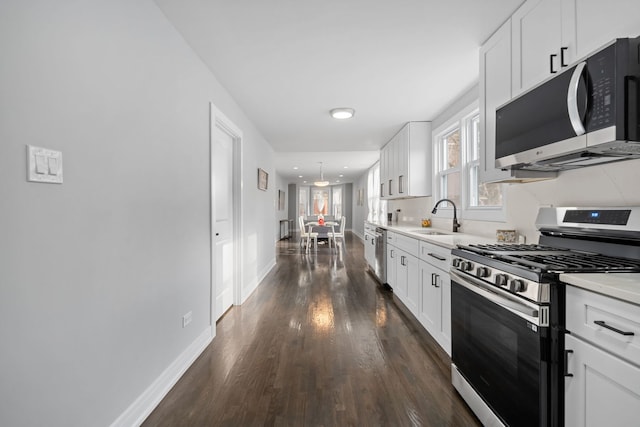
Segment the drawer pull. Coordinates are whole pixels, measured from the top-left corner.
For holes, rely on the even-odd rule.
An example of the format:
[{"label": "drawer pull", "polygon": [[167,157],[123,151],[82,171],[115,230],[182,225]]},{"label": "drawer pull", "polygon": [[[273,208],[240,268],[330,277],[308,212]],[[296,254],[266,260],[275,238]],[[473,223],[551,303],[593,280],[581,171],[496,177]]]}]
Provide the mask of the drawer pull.
[{"label": "drawer pull", "polygon": [[597,325],[605,328],[615,332],[624,336],[635,336],[634,332],[624,331],[606,324],[604,321],[597,320],[593,322]]},{"label": "drawer pull", "polygon": [[438,260],[442,261],[446,261],[446,258],[432,253],[428,253],[428,255]]},{"label": "drawer pull", "polygon": [[569,354],[573,353],[573,350],[565,350],[564,355],[564,376],[567,377],[573,377],[574,375],[568,372],[568,358]]}]

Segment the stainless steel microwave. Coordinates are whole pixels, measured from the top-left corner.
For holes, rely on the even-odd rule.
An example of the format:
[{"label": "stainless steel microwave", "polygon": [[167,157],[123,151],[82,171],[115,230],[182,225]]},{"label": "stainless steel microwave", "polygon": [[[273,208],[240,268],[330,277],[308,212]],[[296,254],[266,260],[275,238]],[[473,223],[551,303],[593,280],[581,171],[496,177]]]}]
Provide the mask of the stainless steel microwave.
[{"label": "stainless steel microwave", "polygon": [[569,169],[625,159],[640,158],[640,37],[615,40],[594,53],[496,109],[496,167],[504,169],[518,169],[548,171]]}]

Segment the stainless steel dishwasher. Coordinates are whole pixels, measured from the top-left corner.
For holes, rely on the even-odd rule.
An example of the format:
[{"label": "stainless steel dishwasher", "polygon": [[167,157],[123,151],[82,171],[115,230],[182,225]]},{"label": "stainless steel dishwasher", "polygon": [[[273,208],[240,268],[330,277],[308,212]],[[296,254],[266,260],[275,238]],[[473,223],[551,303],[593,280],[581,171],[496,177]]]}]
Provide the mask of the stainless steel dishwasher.
[{"label": "stainless steel dishwasher", "polygon": [[379,227],[375,228],[375,268],[374,272],[381,284],[385,284],[387,282],[386,273],[386,251],[387,233],[386,229]]}]

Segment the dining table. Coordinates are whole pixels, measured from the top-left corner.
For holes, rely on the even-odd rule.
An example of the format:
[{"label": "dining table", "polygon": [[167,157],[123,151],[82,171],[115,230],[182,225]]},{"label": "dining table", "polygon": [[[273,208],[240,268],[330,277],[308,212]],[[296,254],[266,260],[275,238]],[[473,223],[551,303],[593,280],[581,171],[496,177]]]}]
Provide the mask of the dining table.
[{"label": "dining table", "polygon": [[[335,226],[339,225],[339,222],[328,220],[330,221],[324,221],[322,224],[318,221],[314,221],[306,222],[306,226],[308,226],[308,234],[312,233],[314,227],[331,227],[331,234],[328,238],[329,248],[333,248],[331,242],[333,239],[333,246],[337,248],[335,238]],[[309,245],[307,245],[307,253],[309,250]]]}]

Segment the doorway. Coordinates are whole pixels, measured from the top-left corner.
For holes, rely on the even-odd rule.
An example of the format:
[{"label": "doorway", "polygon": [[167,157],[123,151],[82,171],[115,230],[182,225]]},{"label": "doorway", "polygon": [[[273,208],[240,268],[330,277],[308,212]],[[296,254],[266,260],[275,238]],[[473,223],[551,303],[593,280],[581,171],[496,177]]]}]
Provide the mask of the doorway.
[{"label": "doorway", "polygon": [[240,303],[241,270],[239,263],[242,248],[241,229],[241,194],[240,190],[241,174],[241,154],[242,132],[211,103],[210,107],[211,115],[210,141],[211,229],[211,321],[214,337],[215,335],[215,323],[232,305]]}]

